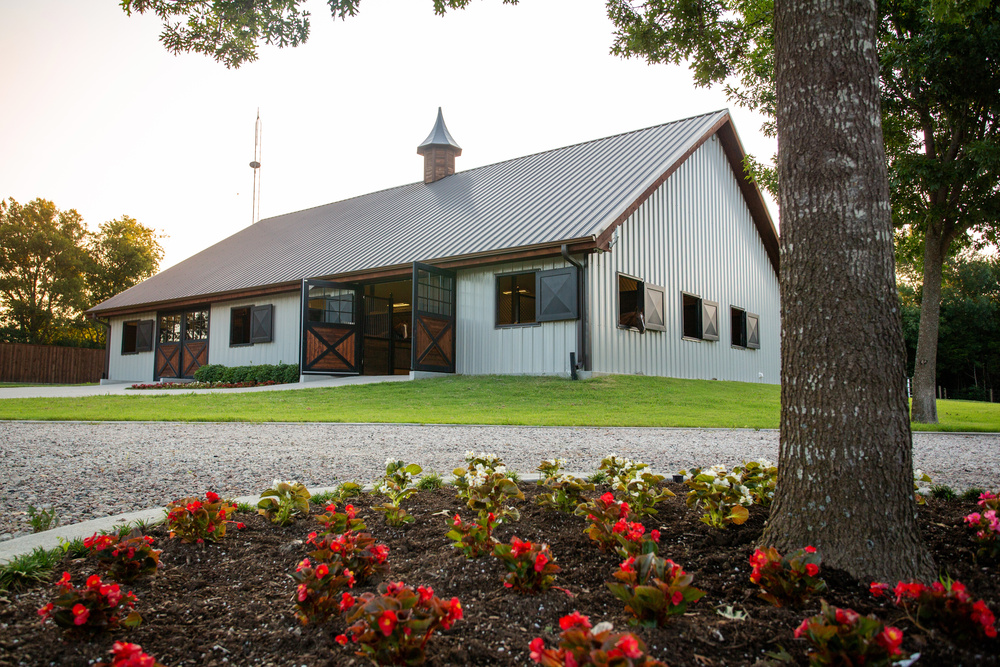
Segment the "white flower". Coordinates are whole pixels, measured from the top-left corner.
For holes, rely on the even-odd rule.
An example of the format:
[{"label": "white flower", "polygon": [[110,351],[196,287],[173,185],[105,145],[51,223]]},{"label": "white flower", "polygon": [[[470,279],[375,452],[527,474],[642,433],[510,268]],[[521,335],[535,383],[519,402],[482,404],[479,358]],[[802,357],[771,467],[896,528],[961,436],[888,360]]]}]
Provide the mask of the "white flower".
[{"label": "white flower", "polygon": [[723,474],[729,471],[728,470],[727,467],[721,464],[717,464],[710,467],[709,469],[717,474]]},{"label": "white flower", "polygon": [[757,460],[757,464],[758,462],[762,467],[769,468],[774,467],[773,463],[767,459],[762,457]]},{"label": "white flower", "polygon": [[750,492],[748,488],[744,485],[740,485],[738,488],[741,494],[745,496],[749,496]]},{"label": "white flower", "polygon": [[752,498],[747,495],[743,495],[745,496],[741,496],[739,504],[743,506],[749,506],[753,504]]},{"label": "white flower", "polygon": [[555,463],[560,466],[564,466],[567,462],[568,461],[564,458],[557,458],[559,459],[555,459]]},{"label": "white flower", "polygon": [[720,486],[726,488],[730,488],[731,484],[727,478],[724,477],[716,479],[714,483],[715,485]]},{"label": "white flower", "polygon": [[505,475],[507,470],[505,465],[501,465],[496,468],[494,472],[498,473],[502,475]]},{"label": "white flower", "polygon": [[475,454],[472,450],[467,450],[465,453],[465,460],[468,461],[475,458]]}]

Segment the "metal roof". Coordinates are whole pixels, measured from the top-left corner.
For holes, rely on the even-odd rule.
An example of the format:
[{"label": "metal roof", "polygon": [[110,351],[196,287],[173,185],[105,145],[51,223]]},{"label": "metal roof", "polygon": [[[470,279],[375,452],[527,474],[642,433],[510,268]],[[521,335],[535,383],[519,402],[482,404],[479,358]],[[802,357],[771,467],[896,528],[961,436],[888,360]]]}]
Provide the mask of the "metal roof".
[{"label": "metal roof", "polygon": [[439,107],[435,124],[427,138],[418,146],[418,152],[422,148],[433,146],[449,146],[458,149],[460,154],[461,148],[455,141],[448,130],[445,124],[441,107]]},{"label": "metal roof", "polygon": [[138,306],[297,282],[304,278],[323,277],[408,264],[414,261],[434,261],[582,239],[594,239],[617,219],[661,177],[705,140],[712,129],[729,120],[727,109],[653,127],[539,153],[457,173],[429,184],[419,182],[262,220],[89,310],[94,315]]}]

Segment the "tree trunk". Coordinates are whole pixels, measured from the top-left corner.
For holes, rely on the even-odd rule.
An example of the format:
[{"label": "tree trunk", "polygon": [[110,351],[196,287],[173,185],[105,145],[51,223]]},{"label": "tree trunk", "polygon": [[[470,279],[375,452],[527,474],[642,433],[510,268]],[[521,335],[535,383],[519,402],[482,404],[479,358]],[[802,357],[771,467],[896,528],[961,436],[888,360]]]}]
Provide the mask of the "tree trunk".
[{"label": "tree trunk", "polygon": [[923,281],[919,327],[912,388],[913,392],[912,411],[911,417],[913,421],[924,423],[937,423],[936,398],[936,363],[940,318],[940,309],[943,263],[948,249],[939,224],[928,223],[925,234],[923,272]]},{"label": "tree trunk", "polygon": [[786,552],[811,544],[817,548],[828,566],[840,568],[863,580],[931,579],[934,575],[934,562],[923,544],[918,526],[912,479],[912,454],[905,385],[905,353],[893,265],[893,240],[879,102],[875,3],[870,0],[777,0],[775,9],[779,191],[781,224],[782,390],[779,479],[771,517],[762,542]]}]

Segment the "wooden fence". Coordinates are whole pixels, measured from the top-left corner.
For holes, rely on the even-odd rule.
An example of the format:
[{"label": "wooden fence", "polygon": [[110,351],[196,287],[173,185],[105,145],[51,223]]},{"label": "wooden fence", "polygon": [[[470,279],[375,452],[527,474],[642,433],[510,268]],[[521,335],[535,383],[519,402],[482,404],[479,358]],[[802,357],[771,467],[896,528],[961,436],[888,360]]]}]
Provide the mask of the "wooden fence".
[{"label": "wooden fence", "polygon": [[0,343],[0,382],[12,382],[58,384],[75,384],[99,382],[104,371],[105,350],[11,343]]}]

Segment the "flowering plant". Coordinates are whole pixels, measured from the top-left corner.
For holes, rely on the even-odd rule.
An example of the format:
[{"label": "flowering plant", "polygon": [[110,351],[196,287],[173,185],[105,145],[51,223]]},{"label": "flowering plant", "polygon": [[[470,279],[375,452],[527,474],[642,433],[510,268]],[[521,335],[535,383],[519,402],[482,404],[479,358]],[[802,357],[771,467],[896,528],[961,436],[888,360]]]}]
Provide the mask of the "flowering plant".
[{"label": "flowering plant", "polygon": [[633,513],[639,515],[656,514],[655,504],[675,495],[671,490],[658,488],[665,477],[644,471],[649,465],[611,454],[602,460],[598,469],[605,472],[613,489],[629,502]]},{"label": "flowering plant", "polygon": [[[178,537],[185,543],[196,542],[201,544],[205,540],[215,541],[224,538],[229,517],[236,509],[236,505],[229,501],[221,500],[219,495],[208,491],[203,499],[191,497],[175,500],[166,506],[167,522],[171,538]],[[236,528],[243,528],[243,525],[238,523]]]},{"label": "flowering plant", "polygon": [[494,555],[501,560],[508,572],[504,577],[504,586],[523,593],[536,594],[549,589],[555,578],[555,574],[562,569],[555,563],[548,545],[520,540],[514,535],[508,544],[497,544],[493,551]]},{"label": "flowering plant", "polygon": [[307,557],[298,564],[294,573],[289,575],[296,583],[295,603],[297,616],[303,625],[311,623],[323,622],[337,610],[343,612],[346,608],[343,601],[350,595],[346,593],[338,600],[337,595],[343,588],[352,588],[356,581],[350,570],[336,565],[332,566],[326,563],[313,564]]},{"label": "flowering plant", "polygon": [[568,513],[574,512],[581,504],[586,503],[588,499],[585,493],[594,491],[595,485],[580,478],[566,474],[547,477],[543,480],[539,480],[539,484],[545,486],[547,491],[536,496],[536,503],[542,507],[549,508]]},{"label": "flowering plant", "polygon": [[[895,604],[902,607],[910,619],[918,627],[926,631],[928,625],[934,625],[946,633],[960,640],[976,638],[996,638],[995,616],[983,600],[974,601],[962,583],[945,578],[928,586],[918,582],[907,583],[899,582],[895,589]],[[873,582],[869,590],[876,598],[888,593],[889,584]]]},{"label": "flowering plant", "polygon": [[135,611],[129,612],[125,619],[120,619],[120,613],[133,608],[137,598],[131,591],[123,594],[118,584],[104,584],[98,575],[93,575],[87,579],[85,587],[77,588],[72,585],[70,573],[64,572],[60,580],[54,585],[63,592],[53,601],[48,603],[37,611],[44,622],[50,619],[61,627],[73,631],[92,634],[115,629],[120,626],[131,628],[140,624],[142,619]]},{"label": "flowering plant", "polygon": [[264,516],[273,523],[282,526],[292,525],[298,516],[309,516],[309,499],[311,495],[304,485],[296,481],[283,481],[275,479],[271,487],[260,494],[260,499],[258,503],[258,513]]},{"label": "flowering plant", "polygon": [[932,490],[931,485],[933,481],[929,475],[920,469],[916,469],[913,474],[913,480],[915,497],[917,504],[926,504],[926,496],[932,495]]},{"label": "flowering plant", "polygon": [[414,483],[414,477],[422,472],[422,468],[416,464],[407,464],[403,461],[390,458],[386,459],[386,471],[384,476],[375,482],[372,492],[384,495],[388,501],[371,509],[384,513],[387,526],[399,526],[415,521],[400,505],[402,501],[418,491]]},{"label": "flowering plant", "polygon": [[536,468],[541,474],[537,484],[544,485],[547,479],[559,476],[560,471],[566,463],[566,459],[561,458],[543,460],[540,465]]},{"label": "flowering plant", "polygon": [[827,589],[825,581],[818,576],[820,570],[821,558],[814,547],[807,546],[783,557],[773,546],[765,550],[757,549],[750,558],[750,564],[754,567],[749,579],[760,586],[759,597],[778,607],[788,604],[798,605],[813,595]]},{"label": "flowering plant", "polygon": [[466,522],[462,520],[459,514],[455,514],[452,520],[452,528],[446,536],[454,542],[452,546],[462,551],[467,558],[476,558],[491,551],[497,542],[492,536],[495,520],[494,514],[490,513],[484,518],[480,518],[475,521]]},{"label": "flowering plant", "polygon": [[794,633],[796,639],[805,638],[812,646],[808,654],[810,667],[832,665],[864,665],[878,667],[889,665],[902,659],[900,646],[903,638],[903,632],[894,627],[886,627],[873,616],[864,617],[850,609],[842,609],[830,606],[824,599],[820,614],[805,619]]},{"label": "flowering plant", "polygon": [[486,453],[476,454],[469,450],[465,456],[466,468],[456,468],[453,472],[455,478],[454,483],[460,499],[466,500],[469,508],[478,512],[481,524],[488,514],[492,514],[496,523],[501,524],[507,518],[517,522],[520,518],[520,512],[511,505],[504,504],[513,499],[524,501],[524,495],[515,482],[508,477],[508,472],[501,459],[494,454]]},{"label": "flowering plant", "polygon": [[636,557],[629,557],[612,576],[619,581],[606,584],[613,594],[627,604],[625,609],[636,617],[633,622],[647,626],[663,625],[671,616],[684,614],[689,603],[695,602],[704,596],[705,592],[690,585],[694,577],[684,572],[681,566],[652,552],[648,552]]},{"label": "flowering plant", "polygon": [[112,579],[119,582],[131,581],[145,574],[155,574],[159,565],[159,558],[161,551],[152,549],[153,537],[143,536],[139,529],[135,529],[122,539],[117,535],[93,535],[83,540],[84,547],[95,556]]},{"label": "flowering plant", "polygon": [[733,468],[733,474],[739,478],[740,485],[748,490],[748,495],[754,504],[769,506],[773,498],[776,486],[778,469],[776,464],[764,458],[753,461],[745,461]]},{"label": "flowering plant", "polygon": [[681,471],[687,480],[683,483],[690,488],[686,498],[686,503],[689,508],[698,505],[703,506],[705,514],[700,519],[711,527],[724,528],[729,524],[743,524],[749,517],[749,512],[746,508],[754,503],[749,488],[741,484],[739,476],[726,470],[726,466],[715,465],[706,470],[695,468],[689,472]]},{"label": "flowering plant", "polygon": [[306,542],[315,548],[308,555],[317,561],[326,563],[332,567],[350,571],[358,582],[363,582],[371,576],[389,570],[386,564],[389,548],[384,544],[380,544],[368,533],[357,533],[350,529],[338,536],[320,536],[315,532],[309,534]]},{"label": "flowering plant", "polygon": [[979,496],[978,504],[982,512],[974,512],[965,517],[965,524],[976,531],[974,539],[980,546],[978,553],[979,557],[1000,558],[1000,519],[997,514],[1000,509],[1000,498],[996,493],[984,492]]},{"label": "flowering plant", "polygon": [[360,646],[357,655],[367,657],[378,665],[412,665],[424,662],[426,644],[433,634],[440,629],[447,630],[464,615],[458,598],[445,601],[434,595],[432,587],[419,586],[416,590],[402,582],[386,582],[377,587],[379,594],[365,593],[355,598],[346,593],[342,603],[349,626],[346,633],[336,637],[337,642],[345,646],[349,639]]},{"label": "flowering plant", "polygon": [[641,523],[628,521],[630,507],[628,503],[616,501],[612,493],[608,492],[594,500],[580,505],[576,513],[585,515],[591,522],[585,532],[603,550],[614,549],[622,558],[638,555],[643,552],[658,551],[656,544],[659,540],[659,532],[654,529],[649,535],[645,535],[645,528]]},{"label": "flowering plant", "polygon": [[323,534],[332,534],[337,535],[345,533],[349,530],[354,531],[360,531],[365,529],[366,525],[362,519],[356,518],[356,511],[352,504],[346,504],[344,513],[338,513],[336,505],[332,503],[325,507],[326,513],[318,516],[315,519],[325,527]]},{"label": "flowering plant", "polygon": [[592,665],[596,667],[666,667],[665,663],[656,660],[646,654],[647,648],[645,643],[633,633],[613,633],[612,623],[603,622],[592,628],[588,617],[575,612],[560,619],[561,635],[558,649],[545,649],[543,638],[537,637],[529,643],[531,660],[546,667],[582,667]]},{"label": "flowering plant", "polygon": [[164,667],[151,656],[142,651],[142,647],[140,645],[117,641],[112,645],[111,652],[114,658],[110,664],[102,662],[96,663],[95,667]]}]

